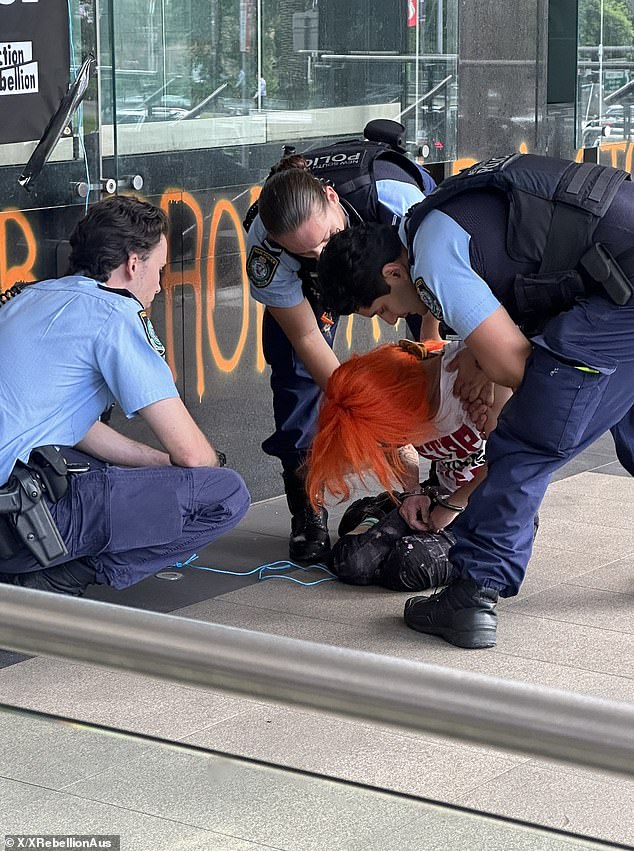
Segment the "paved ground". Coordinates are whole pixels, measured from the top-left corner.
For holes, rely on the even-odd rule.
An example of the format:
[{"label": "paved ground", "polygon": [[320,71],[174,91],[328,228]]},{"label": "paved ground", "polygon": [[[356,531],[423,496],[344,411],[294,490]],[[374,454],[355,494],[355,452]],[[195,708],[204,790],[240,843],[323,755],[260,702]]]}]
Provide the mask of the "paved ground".
[{"label": "paved ground", "polygon": [[[331,581],[308,589],[286,581],[227,577],[185,567],[176,581],[152,578],[116,598],[119,602],[194,618],[413,659],[634,703],[634,484],[614,460],[610,442],[606,438],[565,469],[550,488],[542,509],[540,532],[522,594],[501,604],[498,647],[488,651],[463,651],[406,629],[401,617],[405,596],[374,588],[356,589]],[[0,752],[7,754],[0,769],[0,832],[122,832],[130,848],[141,849],[400,849],[432,851],[545,851],[592,846],[529,833],[492,822],[470,822],[461,814],[423,810],[417,802],[254,767],[173,751],[152,749],[144,742],[126,742],[18,715],[5,715],[0,726]],[[4,703],[112,726],[480,810],[634,846],[634,781],[437,738],[280,707],[70,663],[0,653],[0,698]],[[241,572],[285,556],[288,516],[282,497],[257,504],[240,527],[200,556],[199,564]],[[102,590],[100,599],[116,599]]]}]

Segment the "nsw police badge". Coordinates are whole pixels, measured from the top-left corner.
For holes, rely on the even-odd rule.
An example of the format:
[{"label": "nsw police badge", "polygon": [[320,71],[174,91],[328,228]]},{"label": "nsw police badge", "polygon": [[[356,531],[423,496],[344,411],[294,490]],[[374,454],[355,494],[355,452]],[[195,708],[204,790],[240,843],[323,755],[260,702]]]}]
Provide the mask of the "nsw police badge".
[{"label": "nsw police badge", "polygon": [[279,264],[279,259],[274,256],[259,246],[254,246],[250,252],[247,261],[247,273],[249,278],[256,288],[264,288],[268,286],[273,279],[276,270]]},{"label": "nsw police badge", "polygon": [[166,348],[156,333],[150,319],[145,310],[140,310],[138,314],[140,318],[146,335],[149,342],[152,347],[161,357],[165,357]]},{"label": "nsw police badge", "polygon": [[443,311],[440,303],[436,297],[427,286],[423,278],[419,276],[414,283],[420,298],[423,303],[434,317],[439,320],[443,320]]}]

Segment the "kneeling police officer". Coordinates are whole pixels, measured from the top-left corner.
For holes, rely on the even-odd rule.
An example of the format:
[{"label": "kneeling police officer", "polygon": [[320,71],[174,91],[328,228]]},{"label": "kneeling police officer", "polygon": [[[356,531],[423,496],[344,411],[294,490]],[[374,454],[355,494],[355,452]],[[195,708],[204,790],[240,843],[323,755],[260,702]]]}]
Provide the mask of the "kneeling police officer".
[{"label": "kneeling police officer", "polygon": [[626,172],[598,165],[517,154],[480,163],[447,180],[407,216],[399,230],[371,224],[334,236],[320,257],[319,276],[323,304],[344,314],[356,312],[392,323],[407,313],[428,311],[452,328],[465,342],[490,380],[515,389],[487,444],[488,477],[473,493],[467,509],[451,526],[457,542],[450,552],[455,579],[440,595],[410,598],[404,616],[408,626],[462,647],[481,648],[496,644],[497,597],[517,595],[531,554],[534,518],[553,472],[610,429],[621,465],[634,476],[634,185]]},{"label": "kneeling police officer", "polygon": [[[224,467],[223,454],[217,453],[192,419],[179,396],[160,341],[146,312],[160,288],[160,274],[167,258],[167,217],[158,207],[132,197],[112,197],[93,206],[72,233],[69,276],[14,288],[0,300],[0,361],[6,365],[0,387],[0,485],[0,559],[0,582],[79,596],[93,582],[124,588],[187,556],[232,528],[248,510],[249,496],[240,475]],[[127,416],[141,415],[164,449],[158,450],[122,436],[99,419],[116,399]]]}]

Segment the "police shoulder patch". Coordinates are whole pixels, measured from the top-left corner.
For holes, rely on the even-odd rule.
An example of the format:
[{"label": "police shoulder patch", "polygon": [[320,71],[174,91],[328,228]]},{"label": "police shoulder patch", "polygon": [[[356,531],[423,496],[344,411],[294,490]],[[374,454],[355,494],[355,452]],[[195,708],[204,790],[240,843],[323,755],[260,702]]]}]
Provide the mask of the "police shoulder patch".
[{"label": "police shoulder patch", "polygon": [[427,286],[423,278],[420,277],[415,280],[415,286],[421,300],[435,318],[439,320],[443,320],[443,313],[441,304],[436,297]]},{"label": "police shoulder patch", "polygon": [[166,348],[156,333],[150,319],[145,310],[140,310],[138,314],[143,326],[146,335],[149,342],[152,347],[161,357],[165,357]]},{"label": "police shoulder patch", "polygon": [[269,252],[259,246],[253,246],[249,254],[247,261],[247,275],[256,288],[265,288],[270,284],[273,278],[279,264],[279,259]]}]

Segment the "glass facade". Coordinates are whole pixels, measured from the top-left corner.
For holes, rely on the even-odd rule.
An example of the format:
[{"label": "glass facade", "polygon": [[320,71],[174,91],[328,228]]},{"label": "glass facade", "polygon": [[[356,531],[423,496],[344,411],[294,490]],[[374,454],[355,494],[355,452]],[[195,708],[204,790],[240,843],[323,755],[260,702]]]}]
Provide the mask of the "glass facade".
[{"label": "glass facade", "polygon": [[452,160],[456,153],[457,65],[456,26],[457,3],[453,0],[431,3],[401,0],[351,0],[345,3],[325,0],[153,0],[125,0],[114,5],[100,5],[96,37],[103,60],[101,71],[101,116],[104,126],[117,124],[116,141],[104,131],[104,155],[260,144],[359,133],[370,118],[387,117],[404,121],[410,150],[429,162]]},{"label": "glass facade", "polygon": [[586,148],[615,143],[625,143],[633,140],[634,118],[634,5],[628,0],[579,0],[578,41],[577,142],[578,146]]},{"label": "glass facade", "polygon": [[[301,151],[338,137],[360,136],[366,123],[375,117],[399,119],[405,126],[408,151],[422,163],[442,163],[456,158],[457,90],[457,0],[170,0],[69,0],[70,84],[88,55],[96,57],[95,69],[86,96],[27,193],[18,178],[37,142],[27,136],[18,143],[0,145],[0,290],[16,282],[65,274],[68,236],[86,206],[110,192],[137,192],[165,209],[170,219],[169,263],[163,278],[163,291],[153,304],[152,321],[164,343],[180,392],[200,425],[247,480],[254,499],[280,492],[275,462],[262,454],[259,443],[272,431],[272,407],[261,341],[262,306],[250,299],[245,271],[246,253],[242,219],[286,142]],[[339,332],[337,343],[341,355],[405,334],[405,325],[395,331],[356,319]],[[114,424],[141,440],[146,434],[115,416]]]}]

